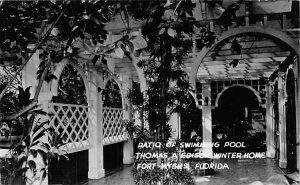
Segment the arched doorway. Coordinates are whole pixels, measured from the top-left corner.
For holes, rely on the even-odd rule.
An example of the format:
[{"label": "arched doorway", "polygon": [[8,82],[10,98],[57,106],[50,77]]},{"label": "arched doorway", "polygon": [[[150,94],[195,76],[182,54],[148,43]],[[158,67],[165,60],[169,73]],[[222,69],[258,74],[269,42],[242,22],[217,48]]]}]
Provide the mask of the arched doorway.
[{"label": "arched doorway", "polygon": [[287,146],[287,168],[292,172],[296,170],[297,168],[297,151],[296,153],[297,147],[296,124],[296,115],[295,94],[295,77],[293,72],[294,71],[290,69],[288,72],[286,82],[286,91],[287,95],[286,106],[286,130],[287,130],[286,134]]},{"label": "arched doorway", "polygon": [[[58,133],[63,139],[63,143],[67,145],[69,143],[76,143],[88,138],[88,126],[84,123],[88,115],[84,107],[88,105],[88,98],[86,84],[86,80],[79,69],[81,69],[76,63],[68,62],[63,68],[61,72],[58,76],[57,96],[52,97],[52,108],[57,113],[57,117],[52,119],[53,128],[57,129]],[[49,182],[52,184],[76,184],[88,180],[88,149],[71,150],[71,148],[66,149],[62,149],[67,152],[67,157],[54,158],[49,161]],[[80,106],[80,108],[75,108]]]},{"label": "arched doorway", "polygon": [[[263,109],[259,107],[259,101],[256,95],[249,88],[242,86],[232,86],[227,89],[223,91],[219,97],[218,102],[218,107],[212,110],[212,122],[213,142],[225,142],[227,141],[244,142],[245,148],[240,148],[239,151],[265,151],[265,143],[266,137],[264,115],[265,114]],[[226,149],[225,148],[214,148],[221,151]],[[237,150],[237,148],[230,148],[230,150]]]}]

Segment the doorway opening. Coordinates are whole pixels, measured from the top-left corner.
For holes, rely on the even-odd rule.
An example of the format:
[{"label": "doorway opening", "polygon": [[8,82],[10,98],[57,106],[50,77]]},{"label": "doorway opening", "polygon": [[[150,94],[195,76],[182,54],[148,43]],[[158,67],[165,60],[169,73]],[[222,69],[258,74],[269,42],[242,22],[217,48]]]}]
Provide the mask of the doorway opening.
[{"label": "doorway opening", "polygon": [[296,170],[297,168],[297,153],[296,149],[297,145],[296,126],[296,115],[295,94],[295,79],[293,71],[290,69],[288,72],[286,83],[287,100],[286,103],[286,127],[287,133],[286,131],[287,149],[287,169],[292,172]]},{"label": "doorway opening", "polygon": [[212,110],[212,122],[213,126],[212,130],[213,134],[213,142],[219,142],[222,144],[219,146],[224,146],[224,142],[236,142],[243,143],[241,147],[222,147],[214,148],[214,152],[236,151],[241,152],[266,152],[266,134],[265,113],[265,109],[260,107],[258,98],[253,91],[249,88],[245,86],[232,86],[223,91],[218,101],[218,106]]}]

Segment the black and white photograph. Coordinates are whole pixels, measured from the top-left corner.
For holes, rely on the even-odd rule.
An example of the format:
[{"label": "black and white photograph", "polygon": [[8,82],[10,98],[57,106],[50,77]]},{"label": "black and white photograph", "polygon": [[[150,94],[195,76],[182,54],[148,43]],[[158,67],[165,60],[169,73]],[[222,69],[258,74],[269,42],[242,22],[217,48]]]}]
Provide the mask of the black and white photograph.
[{"label": "black and white photograph", "polygon": [[0,0],[0,185],[300,185],[300,27],[299,0]]}]

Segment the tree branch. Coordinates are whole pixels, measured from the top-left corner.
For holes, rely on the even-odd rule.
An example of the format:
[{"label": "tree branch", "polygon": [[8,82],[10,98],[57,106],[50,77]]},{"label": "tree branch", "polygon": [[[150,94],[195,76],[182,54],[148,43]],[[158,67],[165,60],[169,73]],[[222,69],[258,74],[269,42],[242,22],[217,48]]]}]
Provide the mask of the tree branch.
[{"label": "tree branch", "polygon": [[33,101],[32,103],[28,105],[18,112],[14,114],[8,116],[4,118],[0,121],[7,121],[15,119],[27,112],[33,108],[37,105],[37,101]]},{"label": "tree branch", "polygon": [[34,101],[16,113],[13,114],[3,118],[0,122],[5,120],[6,121],[15,119],[29,111],[37,105],[38,101],[38,97],[40,93],[44,80],[51,65],[50,53],[48,56],[48,61],[40,79],[39,80],[38,86],[37,86],[33,100]]},{"label": "tree branch", "polygon": [[26,65],[37,50],[50,34],[52,30],[54,27],[64,14],[68,8],[70,6],[67,6],[60,14],[59,16],[52,25],[50,29],[48,30],[44,36],[35,47],[27,59],[25,59],[25,61],[15,74],[10,80],[9,82],[3,90],[0,95],[0,101],[1,101],[5,93],[11,85],[12,84],[14,80],[17,76],[23,69]]},{"label": "tree branch", "polygon": [[50,52],[48,55],[48,60],[45,68],[40,79],[39,78],[39,82],[37,88],[35,92],[34,99],[34,101],[38,101],[38,97],[40,93],[44,80],[46,76],[51,65],[51,63]]}]

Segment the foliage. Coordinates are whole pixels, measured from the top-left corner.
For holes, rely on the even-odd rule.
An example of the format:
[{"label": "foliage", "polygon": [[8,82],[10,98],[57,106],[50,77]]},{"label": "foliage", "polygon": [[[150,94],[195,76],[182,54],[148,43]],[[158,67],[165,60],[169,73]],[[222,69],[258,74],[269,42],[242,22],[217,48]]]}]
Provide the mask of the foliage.
[{"label": "foliage", "polygon": [[[106,32],[103,28],[113,14],[113,4],[102,1],[38,1],[4,1],[1,6],[0,17],[1,15],[0,44],[0,54],[9,57],[1,57],[1,62],[9,62],[14,58],[17,60],[23,60],[23,64],[18,68],[18,74],[26,64],[37,49],[43,50],[42,54],[48,57],[41,57],[45,64],[40,65],[39,78],[45,69],[48,72],[49,67],[60,61],[64,58],[80,58],[89,59],[98,58],[102,50],[101,45],[106,38]],[[46,73],[45,78],[47,81],[56,78],[53,75]],[[7,87],[1,93],[0,99],[2,99]],[[6,85],[10,86],[11,84]]]},{"label": "foliage", "polygon": [[[197,38],[196,45],[200,50],[204,47],[209,47],[215,42],[216,36],[205,27],[199,25],[193,16],[193,9],[196,5],[194,1],[186,0],[184,1],[180,0],[170,1],[165,2],[157,2],[147,6],[143,4],[143,7],[147,7],[145,11],[151,12],[149,19],[145,18],[145,23],[142,27],[142,33],[147,41],[147,47],[142,49],[150,54],[149,59],[142,60],[138,63],[138,67],[142,68],[147,82],[148,89],[142,94],[137,94],[133,91],[130,97],[133,103],[141,109],[149,126],[149,131],[142,126],[136,126],[131,123],[127,124],[127,131],[136,137],[137,141],[158,141],[165,143],[171,138],[171,128],[168,123],[172,113],[181,113],[190,111],[194,100],[190,98],[190,93],[193,91],[189,84],[188,77],[184,70],[183,60],[192,46],[191,35],[195,34]],[[193,181],[188,171],[182,170],[163,170],[158,167],[151,170],[138,170],[134,167],[133,171],[134,179],[137,184],[149,184],[160,181],[163,184],[174,184],[178,183],[187,184],[193,184]],[[161,148],[160,152],[179,152],[177,151],[169,151],[165,148]],[[159,164],[161,159],[156,159]],[[137,19],[143,19],[138,15]],[[137,160],[136,163],[141,162]]]},{"label": "foliage", "polygon": [[[37,98],[44,80],[49,81],[57,78],[50,71],[50,67],[55,65],[64,58],[93,58],[99,50],[99,46],[106,38],[106,32],[102,29],[111,16],[111,4],[106,2],[100,1],[87,2],[81,1],[5,1],[1,3],[1,9],[0,14],[1,18],[0,39],[0,55],[6,57],[1,57],[1,63],[10,63],[12,60],[23,61],[23,65],[19,66],[15,76],[7,83],[1,85],[1,113],[0,122],[5,128],[9,128],[6,134],[10,136],[15,129],[12,129],[14,125],[23,128],[23,138],[21,143],[17,147],[11,149],[13,155],[13,159],[6,162],[6,171],[11,180],[10,183],[14,184],[13,179],[20,179],[29,168],[19,170],[18,165],[28,164],[34,175],[32,178],[40,178],[46,176],[47,163],[45,163],[45,168],[39,169],[44,171],[43,175],[39,176],[35,169],[36,165],[28,157],[32,156],[35,157],[38,153],[48,159],[56,155],[57,151],[56,146],[57,142],[55,141],[58,137],[48,129],[43,127],[48,123],[44,122],[35,121],[37,114],[44,115],[41,110],[37,110]],[[37,76],[39,83],[33,99],[30,100],[29,87],[25,90],[19,89],[18,95],[8,91],[8,88],[15,77],[23,68],[37,49],[42,51],[40,57],[42,61],[39,67]],[[49,144],[41,143],[40,139],[48,135]],[[42,125],[38,130],[36,124]],[[16,177],[17,172],[21,172]],[[19,152],[15,153],[16,148]]]},{"label": "foliage", "polygon": [[190,174],[187,170],[183,169],[184,170],[174,169],[164,170],[156,167],[152,169],[141,170],[137,170],[135,166],[134,167],[132,171],[135,178],[134,180],[136,185],[147,185],[156,184],[157,182],[161,182],[162,184],[166,184],[175,185],[179,183],[181,183],[187,185],[193,185],[194,183],[192,178]]},{"label": "foliage", "polygon": [[105,107],[122,108],[122,101],[121,90],[119,88],[118,84],[113,80],[109,80],[107,83],[105,88],[102,94],[104,99],[103,106]]},{"label": "foliage", "polygon": [[53,102],[60,103],[72,104],[81,105],[87,105],[87,101],[85,85],[83,80],[79,73],[75,68],[70,65],[66,65],[66,66],[62,72],[59,82],[58,87],[58,95],[53,97],[52,100]]},{"label": "foliage", "polygon": [[[34,117],[38,114],[46,114],[40,109],[38,109],[38,106],[35,106],[25,112],[23,115],[19,116],[15,119],[9,120],[11,119],[5,120],[4,118],[0,124],[0,129],[2,133],[6,136],[17,135],[24,135],[28,134],[32,126],[32,121]],[[33,99],[30,98],[30,87],[28,87],[24,90],[23,88],[19,86],[18,89],[18,94],[13,93],[15,92],[10,92],[6,94],[5,94],[4,98],[0,101],[0,104],[1,114],[6,115],[10,115],[15,112],[17,112],[23,109],[28,105],[32,103]]]},{"label": "foliage", "polygon": [[[5,176],[5,184],[11,185],[16,184],[23,184],[27,183],[32,184],[36,181],[42,180],[46,177],[47,173],[48,160],[54,157],[59,157],[60,154],[65,157],[67,156],[58,149],[62,145],[62,141],[60,137],[54,132],[47,128],[48,122],[39,122],[38,120],[32,129],[34,133],[31,137],[27,134],[25,137],[30,137],[30,141],[27,145],[24,138],[12,147],[9,154],[12,157],[5,158],[2,164],[1,170],[1,174]],[[39,163],[37,165],[36,160],[39,159],[43,160],[43,164]],[[44,143],[41,139],[47,137],[48,142]],[[30,174],[30,178],[28,178],[28,174]]]},{"label": "foliage", "polygon": [[189,38],[192,34],[196,34],[197,40],[197,48],[210,47],[217,37],[205,27],[198,25],[193,15],[193,9],[196,3],[188,1],[168,1],[165,3],[156,4],[151,7],[152,12],[151,19],[147,19],[146,23],[143,26],[142,32],[148,44],[144,50],[150,53],[150,59],[139,62],[138,66],[143,69],[148,85],[144,107],[149,125],[150,129],[155,135],[157,139],[164,141],[168,140],[168,135],[170,137],[168,121],[172,113],[185,111],[193,101],[189,97],[192,90],[189,84],[187,75],[183,68],[183,59],[187,54],[188,50],[192,48],[192,43]]},{"label": "foliage", "polygon": [[92,43],[103,42],[106,38],[106,32],[103,30],[104,24],[109,18],[110,14],[110,7],[109,3],[98,1],[89,2],[79,1],[19,1],[15,2],[7,1],[2,5],[1,14],[2,20],[1,27],[1,36],[0,40],[2,53],[6,51],[12,54],[16,54],[20,52],[24,52],[28,51],[27,44],[36,44],[51,26],[62,11],[67,7],[68,8],[62,17],[57,23],[52,31],[49,39],[43,44],[43,48],[47,46],[44,44],[50,44],[57,41],[59,45],[50,45],[55,49],[62,49],[62,51],[66,51],[68,47],[72,47],[73,40],[76,38],[86,39]]},{"label": "foliage", "polygon": [[[22,139],[13,144],[8,154],[12,157],[7,156],[1,164],[1,173],[5,178],[5,184],[25,184],[26,182],[30,184],[36,181],[40,178],[44,179],[47,174],[47,168],[48,160],[53,157],[56,157],[61,154],[58,147],[62,145],[62,139],[48,127],[49,121],[42,121],[41,117],[47,114],[36,106],[24,114],[14,119],[1,122],[1,133],[3,130],[7,137],[17,134],[22,135]],[[7,93],[2,100],[5,103],[16,106],[9,106],[13,109],[21,109],[25,107],[34,100],[30,98],[29,87],[24,90],[19,86],[18,96],[16,97],[11,93]],[[36,164],[35,159],[39,158],[43,158],[44,165]],[[17,133],[15,128],[21,128],[21,132]],[[29,179],[28,177],[28,172],[31,176]],[[46,143],[44,138],[47,138]]]}]

